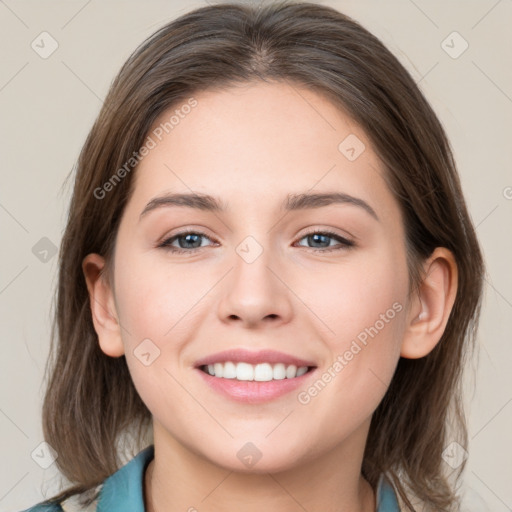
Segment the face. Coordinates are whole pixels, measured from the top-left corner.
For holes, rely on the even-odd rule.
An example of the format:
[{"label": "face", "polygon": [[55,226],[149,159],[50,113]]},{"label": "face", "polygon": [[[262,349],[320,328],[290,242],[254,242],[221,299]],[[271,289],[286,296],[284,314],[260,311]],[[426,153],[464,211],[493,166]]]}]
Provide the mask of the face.
[{"label": "face", "polygon": [[[385,392],[399,360],[409,285],[403,225],[399,207],[383,179],[383,169],[366,135],[353,120],[323,97],[300,87],[274,83],[248,85],[193,95],[198,104],[186,110],[167,132],[158,127],[170,119],[178,105],[160,117],[149,134],[156,143],[135,170],[134,192],[124,211],[116,241],[113,290],[123,349],[134,384],[163,435],[208,460],[225,468],[241,470],[240,450],[263,454],[253,471],[279,471],[337,448],[366,426]],[[233,365],[241,380],[208,375],[197,365],[204,359],[223,351],[241,349],[254,354],[264,350],[282,353],[262,355],[274,371],[271,382],[247,381],[244,369],[263,375],[269,366]],[[221,208],[217,210],[157,199],[170,194],[214,195]],[[279,378],[279,360],[290,366],[283,353],[314,368],[299,377]],[[300,201],[301,194],[339,194],[340,201]],[[237,355],[216,358],[217,363],[232,360]]]}]

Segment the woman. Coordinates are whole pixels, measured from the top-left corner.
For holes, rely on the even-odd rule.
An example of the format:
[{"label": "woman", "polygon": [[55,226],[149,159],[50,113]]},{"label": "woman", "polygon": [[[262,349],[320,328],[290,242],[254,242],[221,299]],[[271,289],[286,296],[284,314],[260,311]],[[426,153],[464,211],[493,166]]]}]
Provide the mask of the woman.
[{"label": "woman", "polygon": [[[194,10],[161,28],[132,54],[117,76],[80,155],[67,227],[61,248],[54,364],[43,408],[45,440],[59,453],[56,464],[73,485],[48,502],[50,511],[88,505],[90,510],[229,510],[233,509],[393,511],[400,510],[458,510],[458,497],[444,470],[443,450],[468,445],[459,379],[477,326],[482,286],[483,261],[446,136],[435,114],[403,66],[370,32],[334,9],[313,4],[283,2],[259,8],[226,3]],[[135,428],[139,454],[120,468],[121,440]],[[143,449],[142,433],[152,430],[151,445]],[[448,417],[456,427],[448,432]],[[461,476],[464,461],[454,471]]]}]

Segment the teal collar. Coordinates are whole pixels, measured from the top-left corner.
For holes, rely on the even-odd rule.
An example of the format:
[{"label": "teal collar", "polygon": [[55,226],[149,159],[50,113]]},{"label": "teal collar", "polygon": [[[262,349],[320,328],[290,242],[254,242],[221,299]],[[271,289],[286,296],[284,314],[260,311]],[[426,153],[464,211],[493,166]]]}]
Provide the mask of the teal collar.
[{"label": "teal collar", "polygon": [[150,445],[138,453],[134,458],[105,480],[101,488],[96,512],[145,512],[143,492],[144,471],[154,457],[154,445]]},{"label": "teal collar", "polygon": [[[139,453],[125,465],[105,480],[101,488],[96,512],[145,512],[143,492],[144,471],[154,457],[154,445],[150,445]],[[377,512],[400,512],[394,488],[382,474],[378,483],[376,496],[377,504]]]},{"label": "teal collar", "polygon": [[376,498],[376,502],[377,512],[400,512],[400,509],[395,491],[388,479],[387,479],[383,473],[381,473],[377,486]]}]

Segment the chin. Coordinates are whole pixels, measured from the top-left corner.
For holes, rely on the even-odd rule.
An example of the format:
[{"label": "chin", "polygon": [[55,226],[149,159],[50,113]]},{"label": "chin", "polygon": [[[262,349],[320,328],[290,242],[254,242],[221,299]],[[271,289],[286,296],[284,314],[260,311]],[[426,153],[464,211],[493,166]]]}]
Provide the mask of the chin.
[{"label": "chin", "polygon": [[[297,450],[291,446],[286,446],[280,443],[280,450],[276,450],[275,446],[267,440],[259,444],[257,440],[255,442],[245,441],[239,442],[235,442],[236,446],[227,446],[219,453],[203,454],[210,462],[227,470],[240,473],[257,474],[275,473],[291,469],[299,463],[299,459],[297,455]],[[230,455],[234,453],[234,457]]]}]

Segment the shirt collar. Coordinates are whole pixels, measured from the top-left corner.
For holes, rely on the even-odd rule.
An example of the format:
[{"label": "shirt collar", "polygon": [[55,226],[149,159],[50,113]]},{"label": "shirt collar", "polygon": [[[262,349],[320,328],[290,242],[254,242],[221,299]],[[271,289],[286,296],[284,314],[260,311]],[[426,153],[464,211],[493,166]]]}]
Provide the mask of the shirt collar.
[{"label": "shirt collar", "polygon": [[113,474],[106,479],[101,487],[97,509],[97,512],[145,512],[143,492],[144,471],[154,457],[154,445],[151,445],[138,453],[135,457]]},{"label": "shirt collar", "polygon": [[[138,453],[134,458],[105,480],[102,486],[96,511],[101,512],[145,512],[143,492],[144,473],[146,468],[154,457],[154,445],[150,445]],[[376,498],[377,504],[377,512],[400,512],[395,491],[391,484],[382,473],[377,484]]]},{"label": "shirt collar", "polygon": [[400,510],[395,491],[389,480],[385,477],[384,473],[381,473],[377,485],[376,500],[377,512],[400,512]]}]

